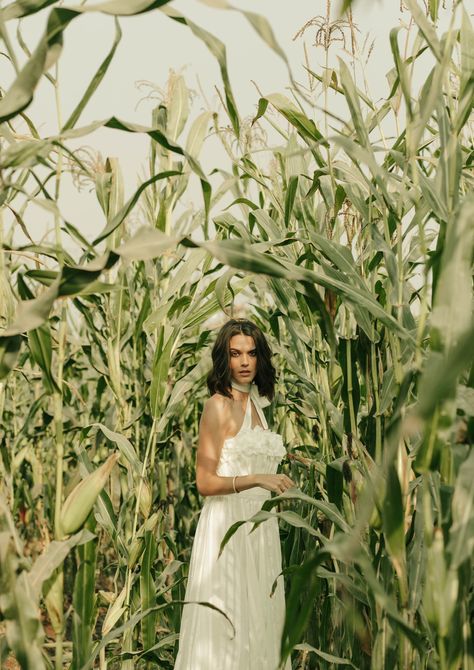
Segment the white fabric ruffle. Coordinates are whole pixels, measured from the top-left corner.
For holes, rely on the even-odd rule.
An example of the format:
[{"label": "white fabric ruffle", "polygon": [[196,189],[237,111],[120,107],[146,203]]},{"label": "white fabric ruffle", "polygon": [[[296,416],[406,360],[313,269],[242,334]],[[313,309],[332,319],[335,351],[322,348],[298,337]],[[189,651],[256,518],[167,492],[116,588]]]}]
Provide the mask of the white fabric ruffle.
[{"label": "white fabric ruffle", "polygon": [[246,459],[247,457],[260,456],[271,459],[277,463],[279,463],[287,453],[280,435],[271,431],[262,429],[259,425],[253,428],[247,428],[241,431],[236,437],[226,441],[223,446],[220,458],[221,463],[234,462],[238,459]]}]

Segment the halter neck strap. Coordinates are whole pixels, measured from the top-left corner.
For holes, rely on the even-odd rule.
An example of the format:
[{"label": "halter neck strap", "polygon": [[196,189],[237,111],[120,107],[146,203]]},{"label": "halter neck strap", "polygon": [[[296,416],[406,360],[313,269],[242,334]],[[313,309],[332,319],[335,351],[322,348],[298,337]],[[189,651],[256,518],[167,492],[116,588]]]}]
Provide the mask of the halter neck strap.
[{"label": "halter neck strap", "polygon": [[265,416],[263,412],[263,408],[269,405],[270,401],[265,396],[261,396],[258,390],[258,386],[252,383],[242,384],[232,380],[231,384],[233,389],[240,391],[240,392],[249,394],[249,401],[253,402],[262,425],[266,429],[268,425]]},{"label": "halter neck strap", "polygon": [[232,389],[233,388],[244,393],[249,393],[251,389],[254,385],[250,383],[242,384],[244,383],[239,383],[233,380],[231,382]]}]

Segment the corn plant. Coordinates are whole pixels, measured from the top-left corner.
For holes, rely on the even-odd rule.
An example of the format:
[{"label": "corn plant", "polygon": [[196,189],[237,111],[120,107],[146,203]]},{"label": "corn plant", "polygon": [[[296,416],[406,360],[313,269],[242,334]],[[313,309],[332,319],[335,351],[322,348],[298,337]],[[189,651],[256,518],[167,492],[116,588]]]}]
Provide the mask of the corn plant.
[{"label": "corn plant", "polygon": [[[58,135],[42,138],[27,111],[36,88],[45,77],[58,101],[59,77],[50,71],[71,21],[92,9],[52,8],[42,39],[28,58],[20,71],[7,22],[46,8],[48,3],[13,3],[2,11],[2,38],[17,79],[0,101],[2,202],[0,276],[2,301],[0,346],[1,486],[0,490],[2,662],[11,651],[23,668],[173,667],[186,565],[199,502],[193,479],[194,446],[215,315],[238,313],[238,293],[253,303],[252,316],[272,337],[280,369],[273,419],[290,447],[290,472],[301,488],[269,501],[254,519],[259,524],[274,513],[281,519],[288,609],[281,659],[292,653],[297,667],[468,668],[474,656],[469,620],[472,609],[472,265],[473,231],[472,164],[473,34],[463,3],[454,3],[452,25],[443,37],[437,35],[438,2],[423,9],[412,0],[405,2],[413,19],[411,50],[401,54],[399,28],[390,33],[394,65],[385,102],[377,106],[355,78],[357,50],[351,10],[333,27],[329,10],[315,22],[326,50],[324,71],[307,61],[309,87],[303,89],[290,72],[291,98],[278,93],[262,95],[251,125],[241,119],[228,75],[225,47],[218,39],[164,2],[107,3],[93,8],[116,17],[116,36],[108,54],[65,124],[57,104]],[[182,76],[173,75],[147,129],[114,118],[79,128],[81,114],[106,73],[122,37],[117,17],[158,8],[200,39],[217,58],[223,81],[223,104],[235,142],[214,109],[191,117],[191,97]],[[127,200],[118,163],[70,147],[100,126],[149,136],[148,172]],[[65,171],[93,186],[105,225],[92,241],[61,215],[61,186]],[[210,129],[221,137],[231,162],[214,191],[198,160]],[[350,30],[353,62],[328,70],[331,30]],[[36,240],[25,215],[33,202],[51,215],[52,237]],[[265,18],[244,10],[243,15],[269,47],[287,62]],[[332,95],[347,101],[348,118],[342,121],[316,105]],[[419,91],[414,86],[420,54],[430,55],[432,67]],[[202,201],[191,211],[180,204],[194,181],[200,185]],[[259,142],[268,121],[268,137],[280,137],[265,163]],[[19,137],[14,123],[23,118],[32,136]],[[19,246],[14,235],[19,227],[29,242]],[[396,136],[388,134],[385,123],[392,115]],[[75,254],[65,250],[66,236]]]},{"label": "corn plant", "polygon": [[[343,664],[355,667],[469,667],[473,659],[473,642],[467,618],[472,606],[472,406],[465,400],[472,395],[472,177],[469,157],[472,151],[472,28],[467,13],[459,6],[460,30],[453,27],[440,39],[425,14],[412,2],[407,3],[417,26],[412,54],[400,55],[397,28],[390,35],[395,68],[387,101],[377,107],[357,85],[343,60],[330,78],[313,77],[345,98],[350,116],[331,138],[319,129],[315,113],[294,89],[293,100],[276,93],[261,97],[255,122],[276,111],[269,119],[287,142],[273,151],[273,165],[265,170],[250,153],[235,158],[246,178],[246,190],[235,202],[241,213],[218,218],[228,242],[215,251],[222,262],[269,276],[254,279],[255,292],[268,298],[258,309],[262,323],[268,323],[279,345],[285,393],[275,415],[289,442],[300,447],[292,457],[291,475],[300,479],[303,493],[288,493],[269,502],[253,520],[261,524],[277,504],[286,527],[285,554],[290,585],[282,659],[295,647],[304,652],[308,668]],[[400,114],[395,97],[403,99],[406,122],[403,131],[392,139],[382,135],[381,121],[390,113]],[[417,58],[425,49],[431,51],[433,66],[419,92],[412,88]],[[264,246],[272,256],[256,250]]]}]

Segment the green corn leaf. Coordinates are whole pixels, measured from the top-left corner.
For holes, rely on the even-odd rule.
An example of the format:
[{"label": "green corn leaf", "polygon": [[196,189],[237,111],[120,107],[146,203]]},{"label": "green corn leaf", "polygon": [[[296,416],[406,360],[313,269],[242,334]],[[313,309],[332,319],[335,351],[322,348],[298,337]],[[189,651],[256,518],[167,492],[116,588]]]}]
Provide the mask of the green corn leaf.
[{"label": "green corn leaf", "polygon": [[48,318],[56,298],[81,294],[99,277],[103,270],[112,267],[119,256],[107,254],[84,266],[69,266],[65,265],[48,288],[39,297],[29,300],[24,300],[19,303],[15,320],[1,335],[4,338],[13,337],[40,327]]},{"label": "green corn leaf", "polygon": [[244,16],[260,37],[265,43],[285,64],[287,68],[290,80],[294,87],[299,88],[293,77],[288,59],[284,51],[276,39],[272,27],[266,18],[262,15],[235,7],[224,0],[200,0],[201,3],[215,8],[233,10],[239,12]]},{"label": "green corn leaf", "polygon": [[150,407],[153,418],[158,419],[160,416],[167,391],[168,378],[168,374],[171,361],[171,353],[172,349],[175,344],[175,339],[168,326],[162,325],[159,330],[158,340],[155,353],[152,371],[152,380],[150,390]]},{"label": "green corn leaf", "polygon": [[[337,135],[332,138],[335,144],[340,145],[350,158],[365,183],[365,186],[383,211],[386,205],[391,212],[395,212],[396,208],[393,197],[388,188],[388,185],[391,181],[390,173],[382,168],[375,159],[373,148],[368,149],[360,145],[347,136]],[[360,170],[360,165],[367,165],[373,177],[373,181],[364,172]],[[344,185],[347,191],[348,184],[346,182]],[[351,190],[349,185],[349,189],[348,196]]]},{"label": "green corn leaf", "polygon": [[250,523],[254,524],[250,532],[252,532],[262,523],[268,520],[278,518],[295,527],[304,529],[311,535],[319,538],[324,541],[324,537],[319,531],[314,528],[300,515],[293,511],[273,512],[261,510],[249,518],[236,522],[229,527],[220,544],[218,557],[220,556],[227,544],[241,526]]},{"label": "green corn leaf", "polygon": [[290,124],[294,126],[303,139],[316,143],[326,143],[321,133],[317,128],[313,121],[307,118],[296,106],[293,102],[281,94],[275,93],[266,96],[266,100],[280,112],[287,120]]},{"label": "green corn leaf", "polygon": [[22,339],[20,335],[16,334],[15,335],[7,336],[0,335],[0,380],[4,379],[10,372],[13,368],[20,352]]},{"label": "green corn leaf", "polygon": [[[154,607],[156,603],[155,583],[153,577],[153,564],[157,554],[157,546],[153,531],[145,531],[145,551],[141,562],[140,577],[140,590],[141,608],[143,612]],[[141,622],[143,649],[148,650],[155,644],[156,636],[156,625],[157,613],[152,611],[148,617],[144,618]]]},{"label": "green corn leaf", "polygon": [[457,213],[449,222],[441,263],[441,271],[435,294],[433,311],[431,319],[435,348],[443,347],[448,349],[454,345],[459,337],[469,326],[471,318],[472,260],[474,249],[474,196],[470,195],[464,199]]},{"label": "green corn leaf", "polygon": [[118,594],[110,605],[103,622],[102,627],[102,635],[107,635],[113,627],[120,619],[127,609],[124,606],[125,598],[127,593],[127,589],[125,586],[119,594]]},{"label": "green corn leaf", "polygon": [[461,94],[469,85],[473,78],[474,66],[474,32],[469,15],[464,7],[462,10],[462,17],[459,38],[461,53],[461,75],[460,90]]},{"label": "green corn leaf", "polygon": [[430,17],[433,22],[436,22],[438,18],[439,7],[439,3],[438,0],[429,0],[429,7]]},{"label": "green corn leaf", "polygon": [[[39,365],[43,373],[43,379],[47,393],[52,393],[59,390],[51,369],[52,357],[52,346],[50,330],[46,323],[41,326],[28,332],[28,342],[30,351],[34,362]],[[18,276],[18,286],[20,295],[22,300],[33,299],[33,294],[24,280],[24,275]]]},{"label": "green corn leaf", "polygon": [[172,170],[155,175],[140,185],[133,195],[121,209],[117,213],[106,226],[102,232],[94,239],[93,244],[94,246],[114,232],[125,220],[137,203],[141,195],[146,188],[152,184],[160,180],[167,179],[174,176],[180,175],[183,173]]},{"label": "green corn leaf", "polygon": [[394,55],[395,64],[408,115],[410,120],[413,119],[412,101],[411,96],[409,71],[406,64],[402,59],[399,50],[398,41],[398,37],[401,27],[397,27],[390,31],[390,41],[393,57]]},{"label": "green corn leaf", "polygon": [[449,565],[451,570],[455,571],[469,558],[473,556],[474,546],[474,452],[471,448],[470,454],[460,467],[456,481],[452,503],[452,510],[453,522],[450,529],[449,538],[447,549],[450,559]]},{"label": "green corn leaf", "polygon": [[[168,150],[186,158],[190,167],[200,180],[206,215],[207,215],[210,205],[212,193],[211,185],[196,158],[189,152],[167,138],[161,128],[149,128],[122,120],[114,116],[104,120],[96,121],[81,128],[72,128],[61,131],[61,134],[36,142],[36,156],[42,153],[47,156],[57,144],[67,152],[67,148],[61,143],[67,139],[76,139],[89,135],[99,128],[104,127],[125,132],[145,134]],[[130,209],[135,205],[142,190],[155,181],[168,176],[182,176],[182,172],[174,171],[169,171],[158,175],[154,175],[146,184],[142,184],[139,191],[116,216],[107,227],[108,235],[122,222],[124,217],[130,213]],[[23,153],[14,147],[6,156],[7,164],[22,164],[34,157],[34,144],[28,143]],[[97,240],[103,239],[103,233]],[[200,138],[196,138],[197,145]],[[127,211],[127,205],[131,206]]]},{"label": "green corn leaf", "polygon": [[33,97],[33,93],[42,75],[45,68],[48,50],[46,43],[40,43],[32,58],[24,67],[19,74],[17,78],[0,102],[0,122],[4,122],[12,118],[27,108]]},{"label": "green corn leaf", "polygon": [[[328,87],[340,94],[344,95],[344,91],[337,83],[337,74],[336,70],[332,70],[332,75],[329,81],[326,76],[322,76],[310,68],[304,66],[305,70],[313,77],[318,81]],[[377,111],[372,101],[361,89],[357,88],[357,95],[373,112]]]},{"label": "green corn leaf", "polygon": [[189,27],[193,34],[203,42],[218,62],[224,86],[226,104],[226,108],[235,134],[237,138],[240,136],[240,123],[239,116],[228,73],[226,49],[225,44],[213,35],[196,24],[174,9],[167,7],[161,10],[173,20],[185,25]]},{"label": "green corn leaf", "polygon": [[382,512],[382,518],[385,540],[392,558],[402,566],[405,559],[404,513],[404,508],[400,483],[397,472],[394,466],[390,465],[387,472],[387,486],[383,501]]},{"label": "green corn leaf", "polygon": [[467,12],[463,10],[460,34],[461,62],[461,77],[458,109],[454,125],[456,133],[459,135],[470,117],[472,111],[474,100],[474,31]]},{"label": "green corn leaf", "polygon": [[334,240],[330,240],[317,232],[310,230],[310,241],[315,244],[332,263],[342,272],[350,276],[351,281],[365,288],[365,284],[360,274],[354,271],[355,261],[350,249]]},{"label": "green corn leaf", "polygon": [[205,242],[198,244],[221,261],[233,267],[253,272],[268,274],[274,276],[285,277],[287,273],[285,269],[279,261],[269,255],[254,251],[252,247],[242,241],[232,240],[224,240],[219,242]]},{"label": "green corn leaf", "polygon": [[[78,567],[74,582],[73,601],[73,656],[71,670],[76,670],[84,664],[90,656],[92,649],[92,642],[96,612],[95,575],[98,546],[97,537],[77,547],[76,551]],[[95,525],[95,521],[91,516],[86,523],[86,528],[93,532]]]},{"label": "green corn leaf", "polygon": [[333,655],[316,648],[311,645],[307,643],[303,643],[295,645],[294,649],[304,651],[308,651],[315,654],[319,657],[334,665],[339,665],[348,666],[356,669],[356,666],[351,663],[350,661]]},{"label": "green corn leaf", "polygon": [[[60,7],[53,9],[48,18],[45,33],[31,57],[19,74],[15,81],[0,102],[0,121],[6,121],[23,111],[31,102],[37,85],[44,73],[46,73],[57,60],[61,54],[63,33],[71,21],[86,12],[96,11],[117,16],[143,13],[162,6],[170,0],[155,0],[151,2],[147,0],[112,0],[92,7],[84,7],[71,9]],[[38,10],[35,2],[32,6],[32,13]],[[13,16],[16,10],[12,10]]]},{"label": "green corn leaf", "polygon": [[235,631],[234,626],[228,616],[219,608],[207,602],[195,601],[189,601],[173,600],[173,601],[158,605],[141,612],[135,614],[125,623],[117,628],[110,631],[96,644],[91,656],[85,664],[79,670],[90,670],[93,666],[95,661],[101,650],[105,648],[109,643],[116,639],[121,637],[125,633],[133,630],[138,623],[154,612],[159,612],[183,603],[188,602],[209,608],[222,614],[228,622],[231,630]]},{"label": "green corn leaf", "polygon": [[55,0],[18,0],[11,3],[2,10],[4,21],[8,21],[13,19],[17,19],[34,14],[49,6],[55,2]]},{"label": "green corn leaf", "polygon": [[188,133],[185,148],[187,154],[196,157],[200,154],[203,144],[209,130],[212,120],[212,112],[203,112],[194,120]]},{"label": "green corn leaf", "polygon": [[419,149],[419,146],[422,141],[425,130],[435,110],[439,105],[439,91],[442,90],[443,84],[452,60],[452,53],[455,43],[455,36],[453,30],[447,33],[447,38],[443,45],[443,49],[440,62],[436,64],[432,71],[426,80],[419,97],[418,112],[414,118],[411,126],[410,131],[407,135],[407,147],[410,155],[416,155]]},{"label": "green corn leaf", "polygon": [[28,574],[28,582],[33,596],[37,601],[39,599],[43,585],[52,575],[56,569],[60,566],[73,547],[90,542],[96,536],[87,529],[84,529],[65,540],[59,541],[52,541],[46,548],[44,552],[36,560]]},{"label": "green corn leaf", "polygon": [[393,328],[405,338],[411,339],[410,335],[400,326],[394,318],[387,313],[368,291],[352,286],[346,282],[332,279],[326,274],[316,272],[312,270],[308,270],[287,262],[282,258],[276,258],[255,250],[255,245],[249,245],[240,240],[224,240],[219,242],[209,242],[199,243],[199,245],[221,261],[233,267],[251,272],[261,273],[276,277],[308,283],[314,283],[333,290],[361,308],[369,311],[372,315]]},{"label": "green corn leaf", "polygon": [[59,293],[59,286],[61,277],[59,276],[48,289],[43,292],[39,297],[31,300],[26,300],[19,303],[15,319],[12,325],[7,328],[2,334],[2,338],[16,336],[24,332],[36,329],[44,323],[48,317],[54,302]]},{"label": "green corn leaf", "polygon": [[178,237],[170,237],[155,228],[149,227],[141,227],[131,238],[115,250],[114,253],[127,260],[148,260],[162,256],[164,252],[176,247],[180,240]]},{"label": "green corn leaf", "polygon": [[80,101],[64,125],[62,130],[67,130],[73,128],[76,124],[83,111],[94,93],[100,85],[106,74],[112,61],[122,37],[119,21],[115,18],[115,26],[116,30],[114,40],[111,49],[93,77]]},{"label": "green corn leaf", "polygon": [[360,391],[356,363],[356,344],[355,340],[340,338],[338,356],[343,376],[343,383],[341,389],[341,399],[344,404],[344,424],[345,432],[354,435],[356,432],[355,418],[358,414],[360,399]]},{"label": "green corn leaf", "polygon": [[345,98],[349,108],[359,144],[369,151],[371,145],[368,134],[365,121],[362,115],[359,100],[355,86],[348,68],[344,61],[339,58],[339,67],[341,83],[345,94]]},{"label": "green corn leaf", "polygon": [[167,135],[172,141],[176,141],[181,134],[189,116],[189,92],[186,86],[185,81],[183,76],[179,75],[173,79],[171,97],[167,105],[166,130]]},{"label": "green corn leaf", "polygon": [[[2,582],[0,591],[2,602],[2,615],[6,632],[3,638],[5,647],[11,651],[14,658],[21,660],[22,666],[28,670],[46,670],[46,666],[41,649],[44,635],[40,619],[37,602],[33,599],[26,571],[20,569],[19,562],[13,551],[7,551],[10,540],[10,533],[3,531],[0,535],[0,540],[3,550],[0,555],[0,564],[2,576]],[[5,656],[2,651],[2,665]]]},{"label": "green corn leaf", "polygon": [[312,557],[304,563],[298,569],[292,576],[291,587],[286,603],[286,615],[283,633],[281,643],[281,656],[282,660],[286,660],[294,647],[301,639],[306,630],[314,604],[314,600],[318,586],[317,569],[326,556],[321,552],[314,552]]},{"label": "green corn leaf", "polygon": [[345,532],[349,532],[349,526],[344,518],[340,513],[336,506],[323,500],[317,500],[317,499],[307,495],[297,489],[293,488],[288,490],[283,494],[273,497],[265,502],[262,507],[263,510],[268,511],[281,502],[288,500],[299,500],[307,503],[319,510],[341,530]]},{"label": "green corn leaf", "polygon": [[[313,121],[300,111],[296,105],[286,97],[278,93],[265,95],[265,100],[270,104],[296,129],[298,133],[309,145],[317,164],[321,167],[325,165],[325,161],[319,149],[319,144],[326,145],[327,141],[322,135]],[[264,111],[262,99],[259,103],[259,112]],[[254,120],[254,123],[259,117],[258,113]]]},{"label": "green corn leaf", "polygon": [[406,3],[419,29],[437,60],[441,62],[442,58],[442,48],[433,26],[429,21],[417,1],[418,0],[406,0]]},{"label": "green corn leaf", "polygon": [[[371,595],[375,600],[382,611],[386,612],[391,624],[408,639],[415,649],[417,649],[423,654],[427,654],[427,648],[426,641],[420,631],[407,624],[399,610],[397,601],[393,594],[387,592],[383,583],[378,579],[370,560],[365,553],[358,553],[358,560],[365,582],[369,586]],[[349,543],[349,550],[345,552],[346,556],[346,560],[353,561],[350,550],[351,545]]]},{"label": "green corn leaf", "polygon": [[284,217],[286,226],[289,227],[292,212],[298,187],[298,176],[295,175],[290,178],[287,188],[286,196],[285,201],[285,213]]},{"label": "green corn leaf", "polygon": [[108,0],[105,2],[98,3],[90,7],[85,11],[98,12],[114,16],[133,16],[148,12],[162,7],[167,4],[170,0],[153,0],[151,3],[150,0]]},{"label": "green corn leaf", "polygon": [[122,658],[126,659],[133,658],[137,661],[141,659],[146,659],[151,661],[156,660],[156,656],[153,655],[153,652],[164,647],[173,645],[179,638],[179,633],[172,633],[164,636],[161,640],[145,651],[125,652],[122,654]]},{"label": "green corn leaf", "polygon": [[56,382],[54,378],[51,366],[52,360],[52,346],[50,330],[46,323],[41,326],[28,332],[28,338],[29,346],[33,359],[40,367],[43,373],[43,380],[47,393],[51,394],[59,390]]},{"label": "green corn leaf", "polygon": [[225,312],[230,297],[232,300],[233,292],[230,285],[231,279],[236,275],[235,270],[230,269],[221,276],[217,281],[215,287],[215,292],[216,298],[222,311]]},{"label": "green corn leaf", "polygon": [[111,430],[101,423],[97,423],[90,426],[99,428],[106,438],[116,444],[122,455],[131,466],[137,475],[141,475],[143,465],[136,453],[135,449],[129,440],[124,436],[117,432]]},{"label": "green corn leaf", "polygon": [[269,101],[265,98],[260,98],[258,104],[257,112],[255,116],[252,121],[252,125],[255,124],[258,120],[264,116],[266,111],[268,107]]},{"label": "green corn leaf", "polygon": [[427,547],[426,576],[423,605],[427,619],[441,637],[447,637],[454,608],[457,604],[458,584],[458,577],[456,573],[448,573],[445,560],[444,545],[442,530],[438,528],[434,530],[434,536],[431,546]]}]

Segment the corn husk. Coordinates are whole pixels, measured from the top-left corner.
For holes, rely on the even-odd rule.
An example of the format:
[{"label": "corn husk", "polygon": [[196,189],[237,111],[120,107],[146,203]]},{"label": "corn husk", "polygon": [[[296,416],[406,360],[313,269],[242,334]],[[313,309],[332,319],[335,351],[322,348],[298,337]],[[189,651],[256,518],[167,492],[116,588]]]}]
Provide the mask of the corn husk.
[{"label": "corn husk", "polygon": [[60,529],[63,535],[67,535],[76,532],[85,522],[109,476],[112,469],[119,458],[119,453],[117,452],[111,455],[103,465],[83,479],[73,490],[67,498],[63,505],[60,517]]},{"label": "corn husk", "polygon": [[143,536],[140,536],[135,538],[135,539],[132,543],[129,554],[128,563],[128,568],[133,569],[140,557],[144,550],[145,544]]},{"label": "corn husk", "polygon": [[147,481],[143,481],[140,491],[139,504],[140,511],[146,520],[150,515],[152,504],[152,495],[151,488]]}]

